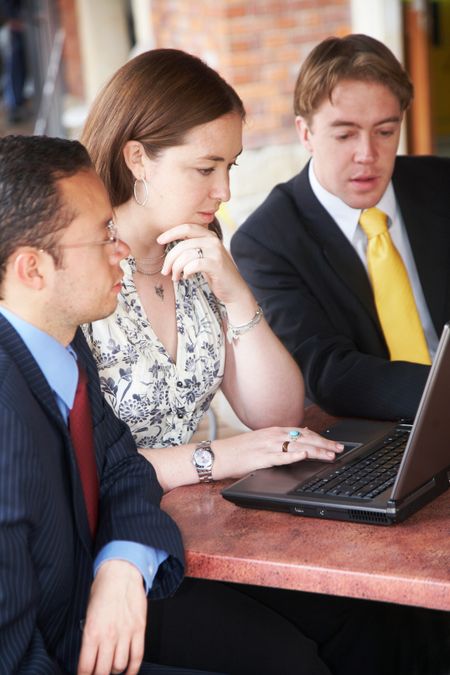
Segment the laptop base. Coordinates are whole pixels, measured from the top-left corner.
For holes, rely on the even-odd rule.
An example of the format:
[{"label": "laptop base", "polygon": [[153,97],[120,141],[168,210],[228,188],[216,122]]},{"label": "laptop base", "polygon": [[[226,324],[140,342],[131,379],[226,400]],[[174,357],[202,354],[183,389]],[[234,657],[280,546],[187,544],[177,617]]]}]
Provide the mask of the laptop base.
[{"label": "laptop base", "polygon": [[[252,478],[257,474],[251,474],[223,490],[221,494],[226,499],[241,507],[272,511],[285,512],[294,515],[323,519],[379,525],[391,525],[401,522],[446,491],[449,486],[448,472],[444,472],[397,505],[394,501],[388,502],[387,508],[374,506],[370,508],[368,503],[349,505],[344,503],[340,509],[337,505],[326,505],[312,499],[298,504],[294,497],[290,504],[285,495],[281,498],[273,493],[264,494],[259,492],[257,497],[247,498],[251,487]],[[278,469],[264,469],[258,471],[258,483],[261,478],[261,474],[274,472]],[[239,493],[241,485],[243,492]]]}]

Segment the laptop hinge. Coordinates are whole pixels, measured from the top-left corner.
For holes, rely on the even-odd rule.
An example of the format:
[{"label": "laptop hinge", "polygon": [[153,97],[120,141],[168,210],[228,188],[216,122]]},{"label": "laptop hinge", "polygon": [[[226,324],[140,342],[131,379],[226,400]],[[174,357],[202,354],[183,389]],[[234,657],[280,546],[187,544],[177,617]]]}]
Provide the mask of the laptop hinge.
[{"label": "laptop hinge", "polygon": [[407,506],[410,502],[415,501],[419,498],[424,495],[428,492],[436,487],[436,480],[434,476],[432,479],[423,485],[419,488],[415,490],[406,497],[402,498],[401,500],[389,499],[387,505],[387,513],[395,513],[398,509],[399,502],[403,506]]}]

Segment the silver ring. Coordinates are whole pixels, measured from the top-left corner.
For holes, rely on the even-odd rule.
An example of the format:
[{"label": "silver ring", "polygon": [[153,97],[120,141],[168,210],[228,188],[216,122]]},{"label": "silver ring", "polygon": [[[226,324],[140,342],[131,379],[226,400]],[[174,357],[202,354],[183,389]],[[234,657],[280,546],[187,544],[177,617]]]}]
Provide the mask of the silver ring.
[{"label": "silver ring", "polygon": [[200,260],[201,259],[204,257],[203,253],[202,248],[198,247],[197,249],[196,247],[197,256]]}]

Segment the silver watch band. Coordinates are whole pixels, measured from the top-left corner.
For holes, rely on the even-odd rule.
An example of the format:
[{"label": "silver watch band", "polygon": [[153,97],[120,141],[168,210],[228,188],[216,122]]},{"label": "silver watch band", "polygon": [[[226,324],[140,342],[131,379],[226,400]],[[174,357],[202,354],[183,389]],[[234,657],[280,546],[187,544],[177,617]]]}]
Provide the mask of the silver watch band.
[{"label": "silver watch band", "polygon": [[207,469],[201,469],[197,467],[196,467],[200,482],[205,482],[203,483],[211,482],[213,481],[212,474],[212,470],[211,468]]},{"label": "silver watch band", "polygon": [[[212,472],[212,468],[214,460],[214,453],[211,447],[211,440],[200,441],[196,446],[193,457],[193,463],[197,471],[198,476],[200,482],[204,483],[213,482]],[[198,464],[195,459],[195,452],[202,449],[208,451],[211,459],[211,463],[209,467],[203,467]]]}]

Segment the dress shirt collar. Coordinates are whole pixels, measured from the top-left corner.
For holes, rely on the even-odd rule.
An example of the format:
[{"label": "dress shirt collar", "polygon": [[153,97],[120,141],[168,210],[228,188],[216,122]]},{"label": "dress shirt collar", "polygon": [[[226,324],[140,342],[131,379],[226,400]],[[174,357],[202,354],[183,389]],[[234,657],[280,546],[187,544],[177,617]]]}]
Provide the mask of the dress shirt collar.
[{"label": "dress shirt collar", "polygon": [[0,312],[9,322],[20,336],[40,368],[51,389],[64,403],[70,411],[73,405],[78,378],[78,372],[75,353],[70,345],[66,348],[54,338],[0,305]]},{"label": "dress shirt collar", "polygon": [[[308,175],[313,192],[320,203],[328,212],[336,222],[349,241],[353,240],[357,230],[361,211],[361,209],[356,209],[349,206],[338,197],[325,189],[319,182],[315,175],[314,171],[313,158],[309,165],[309,171]],[[387,189],[376,206],[387,214],[389,218],[389,228],[394,221],[397,211],[397,205],[394,190],[391,182],[389,182]]]}]

